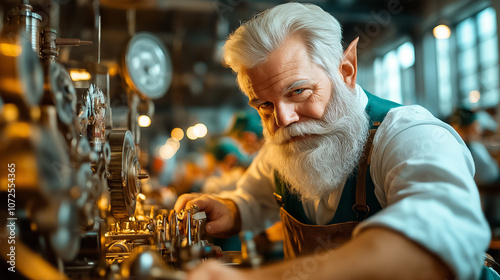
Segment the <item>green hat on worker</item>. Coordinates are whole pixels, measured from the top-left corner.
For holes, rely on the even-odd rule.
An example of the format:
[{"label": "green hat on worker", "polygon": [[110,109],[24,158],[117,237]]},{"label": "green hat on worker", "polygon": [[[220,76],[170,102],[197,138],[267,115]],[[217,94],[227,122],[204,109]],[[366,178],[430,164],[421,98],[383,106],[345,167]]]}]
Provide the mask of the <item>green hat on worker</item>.
[{"label": "green hat on worker", "polygon": [[247,160],[245,156],[241,153],[236,144],[229,138],[222,138],[214,140],[210,145],[209,143],[207,151],[213,154],[215,158],[219,161],[223,161],[225,157],[230,154],[234,155],[238,160],[241,163],[246,161]]},{"label": "green hat on worker", "polygon": [[235,114],[234,120],[229,131],[229,135],[238,135],[244,131],[249,131],[255,133],[260,140],[263,136],[263,129],[260,117],[257,112],[251,111],[242,111]]}]

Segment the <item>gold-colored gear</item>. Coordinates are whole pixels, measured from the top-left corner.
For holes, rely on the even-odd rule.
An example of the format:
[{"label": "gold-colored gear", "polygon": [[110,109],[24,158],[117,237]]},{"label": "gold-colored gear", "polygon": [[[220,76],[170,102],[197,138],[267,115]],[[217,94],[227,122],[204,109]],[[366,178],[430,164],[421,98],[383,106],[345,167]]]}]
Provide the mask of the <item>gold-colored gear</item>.
[{"label": "gold-colored gear", "polygon": [[137,196],[140,190],[139,174],[140,168],[134,147],[134,142],[130,130],[114,130],[110,132],[108,141],[111,148],[111,160],[108,169],[110,175],[108,179],[108,183],[110,191],[111,205],[111,209],[112,215],[116,218],[124,218],[133,216],[135,209]]}]

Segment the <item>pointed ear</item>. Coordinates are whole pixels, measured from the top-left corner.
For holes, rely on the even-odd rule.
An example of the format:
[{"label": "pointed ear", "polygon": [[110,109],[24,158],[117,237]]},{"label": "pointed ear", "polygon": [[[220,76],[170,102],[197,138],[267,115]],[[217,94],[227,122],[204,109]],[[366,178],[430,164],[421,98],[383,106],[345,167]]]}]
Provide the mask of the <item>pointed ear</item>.
[{"label": "pointed ear", "polygon": [[339,71],[342,78],[347,85],[347,86],[351,88],[355,88],[357,75],[357,44],[359,40],[359,37],[352,41],[344,53],[344,58],[341,62],[339,67]]}]

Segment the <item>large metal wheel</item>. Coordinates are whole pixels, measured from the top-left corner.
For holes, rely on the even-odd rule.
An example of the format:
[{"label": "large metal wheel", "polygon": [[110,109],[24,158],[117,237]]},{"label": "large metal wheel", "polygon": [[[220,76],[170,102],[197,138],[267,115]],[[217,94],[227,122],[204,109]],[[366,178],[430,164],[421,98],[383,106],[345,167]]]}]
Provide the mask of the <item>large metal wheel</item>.
[{"label": "large metal wheel", "polygon": [[49,77],[50,87],[53,97],[53,101],[56,106],[57,110],[58,116],[62,123],[68,125],[72,124],[73,120],[76,116],[76,106],[77,102],[76,93],[74,86],[69,73],[65,70],[63,66],[57,63],[54,63],[49,66]]},{"label": "large metal wheel", "polygon": [[133,216],[135,209],[137,196],[140,190],[139,174],[140,168],[134,148],[134,143],[131,132],[127,130],[121,131],[111,131],[108,141],[111,148],[111,161],[108,169],[110,174],[108,181],[110,190],[111,204],[111,209],[112,215],[116,218],[124,218]]}]

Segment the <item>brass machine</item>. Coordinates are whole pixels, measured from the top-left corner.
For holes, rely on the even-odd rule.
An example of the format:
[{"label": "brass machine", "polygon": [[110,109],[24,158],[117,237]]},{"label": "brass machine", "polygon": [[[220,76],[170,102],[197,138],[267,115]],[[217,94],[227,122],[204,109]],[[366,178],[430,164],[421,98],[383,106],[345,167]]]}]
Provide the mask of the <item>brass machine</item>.
[{"label": "brass machine", "polygon": [[[12,238],[14,243],[0,242],[1,255],[16,272],[8,276],[31,279],[127,279],[132,276],[142,279],[184,279],[186,270],[204,259],[222,257],[222,251],[204,239],[206,215],[195,207],[179,213],[153,205],[146,211],[140,194],[141,180],[149,177],[141,171],[139,160],[140,131],[136,121],[144,105],[152,106],[151,100],[163,96],[169,88],[172,77],[172,67],[168,53],[162,42],[155,35],[146,32],[136,33],[128,42],[122,61],[122,75],[127,85],[124,91],[128,109],[127,124],[119,128],[113,125],[109,69],[98,61],[94,63],[62,63],[59,59],[59,47],[64,46],[80,46],[94,43],[78,39],[58,38],[57,29],[42,26],[42,17],[26,1],[5,12],[6,20],[0,35],[0,95],[0,195],[2,200],[10,202],[0,210],[1,238]],[[100,25],[98,41],[100,45]]]}]

